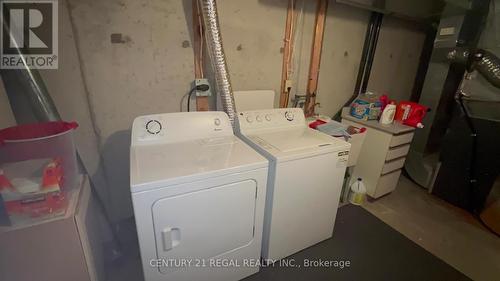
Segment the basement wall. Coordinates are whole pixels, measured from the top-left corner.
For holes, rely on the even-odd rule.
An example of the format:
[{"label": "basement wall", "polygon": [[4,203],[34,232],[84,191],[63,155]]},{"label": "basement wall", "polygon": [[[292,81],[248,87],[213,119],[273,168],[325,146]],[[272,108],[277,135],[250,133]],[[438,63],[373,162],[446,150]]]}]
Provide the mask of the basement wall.
[{"label": "basement wall", "polygon": [[[193,60],[191,0],[60,0],[60,70],[43,71],[42,75],[64,119],[77,120],[80,124],[77,140],[80,151],[115,222],[132,216],[129,187],[129,160],[130,128],[134,118],[144,114],[176,112],[186,109],[186,95],[194,78]],[[282,51],[287,5],[287,0],[218,0],[218,5],[223,40],[234,90],[271,89],[276,91],[275,105],[278,104],[281,77]],[[334,115],[353,93],[370,12],[330,1],[327,15],[317,101],[321,104],[316,110],[321,114]],[[393,93],[399,98],[410,96],[424,34],[414,30],[410,23],[400,27],[398,20],[385,17],[373,69],[369,89]],[[303,25],[297,27],[302,35],[302,47],[296,46],[295,88],[292,94],[305,94],[310,57],[316,8],[315,1],[305,0]],[[206,76],[212,76],[208,62],[205,68]],[[8,120],[3,117],[5,111],[0,110],[0,120]]]},{"label": "basement wall", "polygon": [[367,89],[373,91],[380,93],[387,93],[391,99],[402,100],[408,100],[411,95],[417,71],[419,64],[420,56],[425,38],[425,32],[415,24],[401,19],[386,16],[383,20],[370,78]]}]

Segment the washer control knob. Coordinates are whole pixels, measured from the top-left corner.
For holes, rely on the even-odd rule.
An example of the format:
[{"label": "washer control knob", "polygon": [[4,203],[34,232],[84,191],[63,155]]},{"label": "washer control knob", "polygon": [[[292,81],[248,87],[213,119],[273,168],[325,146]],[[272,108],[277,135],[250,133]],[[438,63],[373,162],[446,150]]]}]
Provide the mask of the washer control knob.
[{"label": "washer control knob", "polygon": [[262,117],[259,115],[256,116],[256,121],[261,122],[263,121]]},{"label": "washer control knob", "polygon": [[248,116],[247,115],[246,120],[248,123],[252,123],[254,121],[252,116]]},{"label": "washer control knob", "polygon": [[266,114],[265,117],[265,118],[267,121],[271,121],[271,119],[272,119],[270,114]]},{"label": "washer control knob", "polygon": [[149,120],[146,124],[146,131],[150,134],[154,135],[159,134],[162,129],[162,125],[158,120],[152,119],[153,120]]},{"label": "washer control knob", "polygon": [[285,118],[289,121],[293,121],[294,117],[294,116],[293,112],[289,111],[286,111],[284,117],[285,115]]},{"label": "washer control knob", "polygon": [[220,126],[221,124],[221,120],[219,118],[215,118],[214,121],[214,125],[216,126]]}]

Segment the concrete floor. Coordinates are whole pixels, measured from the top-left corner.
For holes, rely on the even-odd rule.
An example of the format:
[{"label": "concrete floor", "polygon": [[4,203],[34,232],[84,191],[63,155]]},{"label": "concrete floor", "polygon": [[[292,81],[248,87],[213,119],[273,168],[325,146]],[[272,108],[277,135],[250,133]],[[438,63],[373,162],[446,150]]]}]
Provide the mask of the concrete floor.
[{"label": "concrete floor", "polygon": [[432,195],[408,179],[402,176],[396,190],[391,194],[365,204],[364,208],[395,229],[425,249],[463,273],[473,280],[482,281],[500,280],[500,243],[500,239],[487,231],[468,213],[447,203]]}]

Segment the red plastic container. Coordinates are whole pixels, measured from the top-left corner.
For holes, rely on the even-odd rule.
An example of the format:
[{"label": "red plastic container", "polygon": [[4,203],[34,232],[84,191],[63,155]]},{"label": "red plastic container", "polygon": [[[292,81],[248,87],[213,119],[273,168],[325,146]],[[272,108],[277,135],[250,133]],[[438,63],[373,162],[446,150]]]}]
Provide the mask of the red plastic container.
[{"label": "red plastic container", "polygon": [[403,123],[403,124],[417,128],[422,128],[425,126],[421,123],[428,110],[427,107],[417,103],[413,102],[405,101],[401,101],[397,107],[396,114],[394,120]]},{"label": "red plastic container", "polygon": [[78,170],[75,147],[73,139],[73,130],[77,128],[78,124],[74,122],[47,122],[33,124],[21,125],[0,130],[0,194],[12,224],[18,224],[42,217],[44,218],[64,214],[67,204],[67,192],[76,186],[78,178]]}]

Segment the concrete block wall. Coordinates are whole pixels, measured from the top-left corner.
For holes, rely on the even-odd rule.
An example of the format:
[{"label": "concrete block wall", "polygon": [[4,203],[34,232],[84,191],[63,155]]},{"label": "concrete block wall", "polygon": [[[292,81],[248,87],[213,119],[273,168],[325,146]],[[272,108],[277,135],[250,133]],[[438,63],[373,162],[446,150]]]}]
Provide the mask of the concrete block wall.
[{"label": "concrete block wall", "polygon": [[[60,69],[41,73],[64,119],[77,120],[80,124],[77,141],[81,153],[93,176],[114,220],[124,219],[132,215],[128,183],[130,128],[134,117],[145,114],[182,111],[186,108],[186,96],[194,76],[193,64],[191,0],[60,0]],[[232,82],[234,90],[272,89],[279,93],[281,74],[282,52],[287,0],[218,0],[220,23]],[[319,113],[333,115],[353,92],[370,12],[330,1],[326,23],[318,93]],[[376,90],[398,93],[398,97],[409,97],[419,57],[423,36],[409,25],[401,25],[395,20],[384,20],[376,57],[370,87]],[[303,24],[300,28],[302,36],[301,48],[297,48],[296,81],[298,94],[305,93],[309,65],[315,14],[315,1],[305,1]],[[207,76],[212,77],[208,60],[205,70]],[[403,78],[394,83],[395,73]],[[400,44],[403,39],[408,43]],[[386,58],[392,53],[392,59]]]}]

